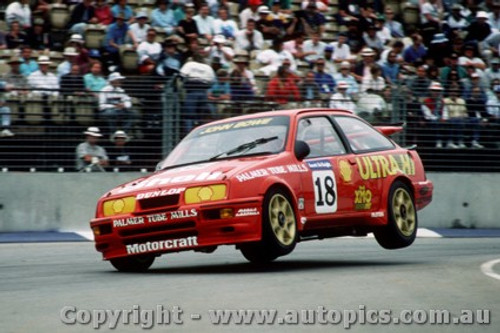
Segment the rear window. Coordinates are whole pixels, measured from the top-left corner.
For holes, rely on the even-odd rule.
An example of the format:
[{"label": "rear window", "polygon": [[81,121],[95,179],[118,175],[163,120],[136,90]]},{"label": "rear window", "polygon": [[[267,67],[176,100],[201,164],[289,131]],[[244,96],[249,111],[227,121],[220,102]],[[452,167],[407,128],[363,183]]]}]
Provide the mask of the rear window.
[{"label": "rear window", "polygon": [[336,117],[335,119],[341,128],[345,135],[353,152],[358,152],[373,151],[394,149],[394,144],[387,138],[370,125],[358,119],[350,117]]}]

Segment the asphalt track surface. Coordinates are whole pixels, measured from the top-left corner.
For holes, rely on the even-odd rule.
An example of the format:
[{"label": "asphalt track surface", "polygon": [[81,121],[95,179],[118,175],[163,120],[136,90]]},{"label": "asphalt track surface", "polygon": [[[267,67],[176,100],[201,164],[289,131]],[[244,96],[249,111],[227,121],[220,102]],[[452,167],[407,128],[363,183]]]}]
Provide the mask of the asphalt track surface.
[{"label": "asphalt track surface", "polygon": [[[394,251],[383,250],[372,238],[359,239],[345,238],[300,243],[291,255],[281,258],[272,265],[263,267],[252,266],[232,247],[221,247],[213,254],[186,252],[161,256],[147,273],[118,273],[94,250],[92,242],[0,244],[0,332],[85,332],[108,331],[109,320],[96,330],[89,324],[64,324],[61,319],[62,309],[71,309],[63,320],[75,319],[78,310],[83,317],[86,310],[111,310],[158,309],[159,305],[169,310],[176,306],[184,312],[177,317],[183,324],[156,324],[151,330],[143,330],[140,325],[119,323],[114,332],[135,332],[139,331],[170,332],[302,332],[307,331],[332,332],[500,332],[500,279],[500,264],[489,264],[489,277],[481,269],[483,264],[500,258],[500,240],[496,238],[419,238],[410,248]],[[392,310],[391,314],[406,310],[448,310],[454,315],[465,309],[473,310],[486,309],[490,311],[490,325],[468,324],[431,325],[427,324],[360,324],[353,324],[349,330],[344,329],[344,321],[337,324],[307,324],[221,325],[211,324],[209,311],[215,309],[275,309],[284,316],[287,310],[354,310],[358,319],[369,310]]]}]

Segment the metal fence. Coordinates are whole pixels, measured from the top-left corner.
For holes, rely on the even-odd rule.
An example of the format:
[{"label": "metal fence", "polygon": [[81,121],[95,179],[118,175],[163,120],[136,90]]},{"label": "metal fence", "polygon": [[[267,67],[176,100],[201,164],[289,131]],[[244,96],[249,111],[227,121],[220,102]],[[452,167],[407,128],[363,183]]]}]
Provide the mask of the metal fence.
[{"label": "metal fence", "polygon": [[[59,91],[57,96],[47,97],[27,91],[17,90],[4,94],[5,105],[10,108],[11,125],[10,129],[15,135],[0,138],[0,168],[4,171],[75,171],[75,147],[85,140],[84,131],[91,126],[98,126],[104,135],[98,143],[108,151],[112,162],[105,171],[152,171],[159,160],[165,156],[193,126],[217,119],[263,111],[292,108],[315,107],[330,107],[330,96],[323,93],[306,100],[305,95],[268,96],[269,77],[256,77],[256,88],[250,91],[236,82],[230,82],[230,95],[221,97],[218,91],[210,91],[211,100],[206,98],[208,91],[173,77],[167,79],[141,76],[126,77],[123,85],[124,90],[132,99],[132,107],[138,114],[127,131],[130,141],[126,143],[125,149],[131,158],[131,164],[114,164],[117,148],[110,139],[114,131],[99,110],[97,94],[66,90]],[[377,93],[366,93],[355,96],[354,111],[372,123],[384,124],[405,123],[405,131],[393,138],[403,146],[416,145],[427,169],[435,171],[479,171],[500,172],[500,136],[499,123],[492,118],[478,118],[474,115],[457,121],[434,122],[426,120],[422,113],[423,97],[418,97],[406,87],[398,85]],[[115,119],[119,129],[124,118],[120,116]],[[472,140],[477,140],[481,146],[472,147]],[[442,147],[436,147],[437,140],[442,140]],[[453,140],[453,144],[449,145],[449,140]]]}]

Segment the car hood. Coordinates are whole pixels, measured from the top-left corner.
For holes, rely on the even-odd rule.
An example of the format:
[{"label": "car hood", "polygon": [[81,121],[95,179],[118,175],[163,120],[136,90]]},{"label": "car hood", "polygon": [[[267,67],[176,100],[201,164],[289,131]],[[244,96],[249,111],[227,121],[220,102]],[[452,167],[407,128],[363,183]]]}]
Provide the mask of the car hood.
[{"label": "car hood", "polygon": [[180,191],[186,187],[206,182],[211,182],[219,180],[224,180],[242,172],[256,168],[263,164],[267,163],[271,159],[275,159],[278,155],[270,156],[255,156],[243,158],[232,159],[188,165],[157,172],[153,174],[132,181],[115,188],[105,195],[107,197],[117,195],[127,194],[134,192],[150,190],[168,189],[175,193],[177,189]]}]

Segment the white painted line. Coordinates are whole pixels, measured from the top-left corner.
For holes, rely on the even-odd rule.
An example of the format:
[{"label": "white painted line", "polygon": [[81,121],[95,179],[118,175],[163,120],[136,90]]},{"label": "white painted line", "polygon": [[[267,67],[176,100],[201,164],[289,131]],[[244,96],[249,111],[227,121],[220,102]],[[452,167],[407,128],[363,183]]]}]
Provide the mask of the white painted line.
[{"label": "white painted line", "polygon": [[417,231],[417,237],[428,238],[442,238],[443,236],[429,229],[423,228],[419,228]]},{"label": "white painted line", "polygon": [[77,234],[83,237],[88,240],[92,241],[94,240],[94,236],[92,231],[73,231]]},{"label": "white painted line", "polygon": [[495,272],[493,269],[493,268],[495,265],[500,263],[500,259],[496,259],[483,263],[481,266],[481,271],[486,275],[495,279],[500,280],[500,274]]}]

